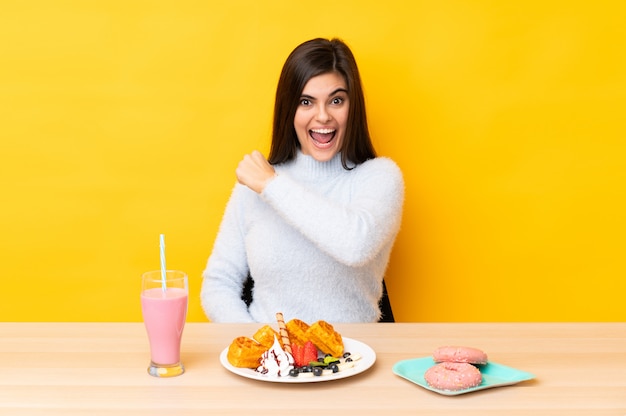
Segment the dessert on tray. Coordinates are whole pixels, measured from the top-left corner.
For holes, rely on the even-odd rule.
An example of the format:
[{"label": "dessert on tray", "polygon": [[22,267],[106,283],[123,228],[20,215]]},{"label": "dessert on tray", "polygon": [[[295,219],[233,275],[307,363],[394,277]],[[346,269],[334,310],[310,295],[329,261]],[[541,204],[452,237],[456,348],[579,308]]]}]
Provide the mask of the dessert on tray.
[{"label": "dessert on tray", "polygon": [[443,346],[436,349],[433,353],[433,360],[436,364],[428,369],[424,375],[425,381],[432,387],[443,390],[454,391],[463,390],[480,385],[482,381],[482,374],[478,366],[487,364],[488,360],[487,354],[481,350],[473,347],[457,346]]},{"label": "dessert on tray", "polygon": [[293,319],[285,323],[282,313],[277,313],[279,331],[274,330],[270,325],[265,325],[258,329],[251,338],[240,336],[234,339],[228,349],[227,358],[229,363],[235,367],[252,369],[269,377],[308,377],[328,375],[351,368],[360,357],[357,353],[346,352],[341,334],[329,323],[321,320],[310,325],[298,319]]}]

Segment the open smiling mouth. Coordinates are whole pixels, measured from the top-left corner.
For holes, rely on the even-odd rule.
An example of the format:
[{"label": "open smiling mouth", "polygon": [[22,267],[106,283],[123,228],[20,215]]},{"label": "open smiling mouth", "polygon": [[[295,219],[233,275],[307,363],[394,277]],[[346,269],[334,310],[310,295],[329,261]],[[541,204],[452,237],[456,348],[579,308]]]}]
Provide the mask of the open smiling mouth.
[{"label": "open smiling mouth", "polygon": [[312,129],[308,131],[310,136],[317,145],[321,147],[325,147],[329,145],[335,137],[336,131],[335,129]]}]

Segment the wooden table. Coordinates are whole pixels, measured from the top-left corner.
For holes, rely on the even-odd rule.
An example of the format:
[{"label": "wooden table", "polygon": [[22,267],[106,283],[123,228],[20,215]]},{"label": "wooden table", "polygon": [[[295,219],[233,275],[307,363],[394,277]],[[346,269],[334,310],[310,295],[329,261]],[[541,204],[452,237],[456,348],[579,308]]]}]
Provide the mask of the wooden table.
[{"label": "wooden table", "polygon": [[[219,362],[219,354],[237,335],[251,336],[260,325],[192,323],[185,327],[182,357],[187,370],[183,376],[169,379],[157,379],[148,375],[149,346],[142,323],[0,323],[0,415],[126,415],[317,415],[507,415],[626,415],[626,323],[484,323],[448,324],[409,323],[387,324],[344,324],[335,326],[344,336],[365,342],[376,351],[377,359],[373,367],[361,374],[340,380],[305,384],[277,384],[248,379],[228,372]],[[435,347],[449,344],[460,344],[478,347],[486,351],[492,361],[533,373],[537,378],[514,385],[485,390],[457,396],[446,396],[431,392],[393,374],[392,367],[399,360],[428,356]]]}]

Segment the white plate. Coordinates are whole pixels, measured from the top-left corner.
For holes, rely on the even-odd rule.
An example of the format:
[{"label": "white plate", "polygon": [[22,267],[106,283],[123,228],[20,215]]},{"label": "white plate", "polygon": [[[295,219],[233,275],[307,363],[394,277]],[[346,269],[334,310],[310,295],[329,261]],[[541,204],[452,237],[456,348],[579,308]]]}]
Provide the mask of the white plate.
[{"label": "white plate", "polygon": [[261,381],[281,383],[309,383],[335,380],[354,376],[363,372],[370,368],[376,362],[376,355],[373,349],[364,343],[343,336],[344,348],[345,352],[357,353],[361,355],[361,359],[355,362],[354,367],[328,375],[308,377],[294,377],[290,376],[280,377],[264,375],[252,369],[235,367],[230,364],[227,359],[228,347],[223,350],[220,355],[220,362],[226,369],[240,376]]}]

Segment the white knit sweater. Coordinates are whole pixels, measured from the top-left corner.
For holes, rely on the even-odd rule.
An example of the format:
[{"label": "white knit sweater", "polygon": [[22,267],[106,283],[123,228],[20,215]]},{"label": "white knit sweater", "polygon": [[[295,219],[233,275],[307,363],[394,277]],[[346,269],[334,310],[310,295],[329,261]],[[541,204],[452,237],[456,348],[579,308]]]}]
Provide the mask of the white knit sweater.
[{"label": "white knit sweater", "polygon": [[[382,282],[394,241],[400,227],[404,194],[404,183],[400,169],[391,159],[381,157],[370,160],[349,171],[343,168],[339,154],[327,162],[320,162],[299,152],[295,160],[275,166],[277,176],[269,182],[260,195],[240,184],[236,185],[228,202],[214,246],[203,275],[201,302],[207,316],[214,322],[274,322],[276,312],[282,312],[287,320],[295,318],[311,323],[321,319],[331,322],[375,322],[379,317],[378,301],[382,292]],[[253,302],[248,309],[241,299],[241,289],[249,272],[255,281]]]}]

